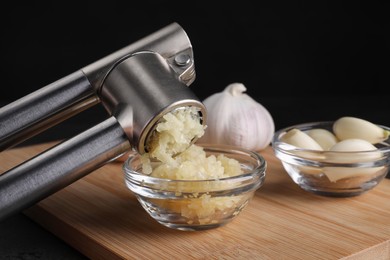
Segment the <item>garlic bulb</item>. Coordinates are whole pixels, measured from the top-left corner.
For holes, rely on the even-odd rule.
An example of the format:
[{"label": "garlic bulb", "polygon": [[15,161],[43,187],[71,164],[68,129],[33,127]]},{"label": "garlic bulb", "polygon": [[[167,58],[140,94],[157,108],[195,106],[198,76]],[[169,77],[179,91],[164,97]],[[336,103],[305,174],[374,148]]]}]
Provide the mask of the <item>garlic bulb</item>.
[{"label": "garlic bulb", "polygon": [[206,98],[203,102],[207,110],[207,127],[203,136],[197,141],[200,143],[212,143],[232,145],[237,146],[251,150],[262,150],[270,144],[275,128],[273,118],[267,109],[248,95],[244,93],[247,89],[242,83],[231,83],[222,92],[216,93]]}]

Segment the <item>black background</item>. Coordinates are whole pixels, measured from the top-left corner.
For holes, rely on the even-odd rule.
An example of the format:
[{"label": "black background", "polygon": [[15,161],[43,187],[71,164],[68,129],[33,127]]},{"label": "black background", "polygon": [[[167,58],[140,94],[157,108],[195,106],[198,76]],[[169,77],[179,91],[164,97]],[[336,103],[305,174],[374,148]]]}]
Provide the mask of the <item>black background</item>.
[{"label": "black background", "polygon": [[59,79],[173,22],[179,23],[187,33],[193,46],[197,78],[190,87],[201,99],[223,90],[229,83],[240,82],[247,86],[247,93],[271,111],[277,128],[300,122],[335,119],[343,115],[352,115],[362,117],[380,124],[390,125],[390,119],[387,115],[388,101],[390,44],[388,11],[389,4],[372,1],[361,2],[295,1],[287,2],[271,1],[266,3],[251,1],[235,1],[231,4],[224,3],[213,6],[195,1],[189,2],[164,1],[153,3],[142,1],[86,1],[78,3],[67,2],[16,4],[3,9],[1,17],[2,59],[1,66],[2,90],[0,100],[7,103]]},{"label": "black background", "polygon": [[[20,3],[16,1],[1,9],[0,21],[1,49],[1,85],[0,105],[4,105],[57,80],[173,22],[179,23],[187,33],[193,46],[197,78],[190,87],[201,100],[214,93],[221,91],[230,83],[241,82],[247,87],[247,94],[266,107],[274,118],[276,129],[292,124],[313,121],[332,120],[345,115],[357,116],[379,124],[390,125],[389,82],[390,39],[389,34],[389,4],[384,1],[379,2],[337,1],[266,1],[234,1],[230,4],[192,1],[161,1],[153,3],[142,1],[91,1],[75,2],[67,1],[48,3]],[[58,258],[77,258],[78,254],[68,248],[49,234],[35,226],[20,214],[1,225],[0,245],[7,259]],[[55,127],[35,140],[39,141],[73,135],[106,117],[105,111],[99,106],[70,119],[65,127]]]}]

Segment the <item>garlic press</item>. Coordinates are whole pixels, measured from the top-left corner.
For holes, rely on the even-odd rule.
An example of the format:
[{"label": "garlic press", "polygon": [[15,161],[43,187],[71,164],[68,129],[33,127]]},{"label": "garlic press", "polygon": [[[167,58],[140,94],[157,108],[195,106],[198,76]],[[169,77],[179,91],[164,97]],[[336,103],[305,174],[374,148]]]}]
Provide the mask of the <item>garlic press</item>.
[{"label": "garlic press", "polygon": [[81,133],[58,144],[5,172],[0,175],[0,220],[27,208],[131,150],[141,153],[147,152],[147,143],[157,124],[165,114],[177,109],[190,106],[198,108],[200,122],[205,125],[206,109],[195,94],[187,87],[196,79],[192,46],[186,33],[179,24],[173,23],[97,61],[34,92],[0,108],[0,151],[8,149],[97,104],[102,104],[108,113],[107,119]]}]

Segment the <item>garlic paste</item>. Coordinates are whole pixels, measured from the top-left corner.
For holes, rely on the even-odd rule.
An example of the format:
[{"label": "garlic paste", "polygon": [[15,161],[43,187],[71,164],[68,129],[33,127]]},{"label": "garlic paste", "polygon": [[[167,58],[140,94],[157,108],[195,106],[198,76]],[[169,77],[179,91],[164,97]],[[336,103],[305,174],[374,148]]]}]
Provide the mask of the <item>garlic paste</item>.
[{"label": "garlic paste", "polygon": [[[149,145],[149,153],[144,154],[142,157],[143,172],[151,176],[160,178],[196,180],[221,178],[240,174],[242,171],[238,161],[227,157],[223,155],[214,156],[214,155],[207,156],[202,147],[191,143],[194,137],[200,138],[203,135],[206,127],[201,124],[198,115],[197,109],[189,106],[188,108],[175,110],[167,114],[163,117],[164,121],[159,123],[156,130],[156,134],[152,138]],[[151,159],[156,159],[162,163],[153,169],[151,163]]]},{"label": "garlic paste", "polygon": [[[164,116],[165,121],[158,124],[157,130],[150,143],[149,152],[141,156],[143,172],[151,176],[161,178],[166,178],[174,180],[193,180],[216,179],[241,174],[242,170],[240,164],[237,160],[227,157],[222,154],[216,156],[212,155],[207,156],[202,146],[191,144],[193,138],[202,136],[206,127],[201,124],[196,109],[191,107],[174,111]],[[197,192],[198,186],[194,185],[194,190],[188,199],[174,200],[154,200],[155,205],[162,207],[181,214],[186,219],[188,224],[212,224],[218,220],[221,216],[227,215],[245,200],[247,196],[243,195],[220,197],[214,197],[210,194],[206,193],[201,194]],[[177,193],[182,194],[179,186]],[[156,165],[155,159],[161,162]]]}]

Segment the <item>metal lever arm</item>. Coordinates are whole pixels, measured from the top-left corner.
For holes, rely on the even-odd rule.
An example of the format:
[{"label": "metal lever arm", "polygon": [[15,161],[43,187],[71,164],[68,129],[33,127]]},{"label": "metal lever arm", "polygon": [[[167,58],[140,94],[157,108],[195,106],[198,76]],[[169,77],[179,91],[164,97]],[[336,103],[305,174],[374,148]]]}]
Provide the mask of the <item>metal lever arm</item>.
[{"label": "metal lever arm", "polygon": [[18,144],[62,121],[69,118],[77,113],[86,109],[99,102],[99,100],[93,88],[82,71],[78,71],[34,92],[4,107],[0,108],[0,152],[8,148]]},{"label": "metal lever arm", "polygon": [[81,178],[89,173],[121,155],[130,149],[130,144],[127,137],[122,128],[114,117],[110,118],[72,138],[59,144],[27,161],[0,175],[0,221],[11,215],[29,207],[46,197],[63,188]]},{"label": "metal lever arm", "polygon": [[192,48],[186,33],[178,24],[174,23],[116,52],[68,76],[0,109],[0,151],[25,140],[35,134],[101,101],[111,117],[98,125],[40,154],[0,175],[0,220],[14,213],[30,206],[79,179],[133,148],[140,153],[146,152],[145,146],[159,121],[167,113],[177,108],[193,106],[199,108],[199,119],[205,124],[206,108],[187,87],[194,81],[195,77]]},{"label": "metal lever arm", "polygon": [[185,66],[175,59],[177,57],[188,57],[184,61],[193,61],[192,47],[185,31],[177,23],[173,23],[97,61],[71,74],[4,107],[0,108],[0,152],[22,142],[60,122],[100,102],[101,97],[99,93],[102,86],[107,75],[113,67],[124,59],[137,52],[144,51],[150,51],[160,54],[169,65],[175,73],[177,78],[187,86],[191,84],[195,78],[195,74],[194,67],[192,62]]}]

